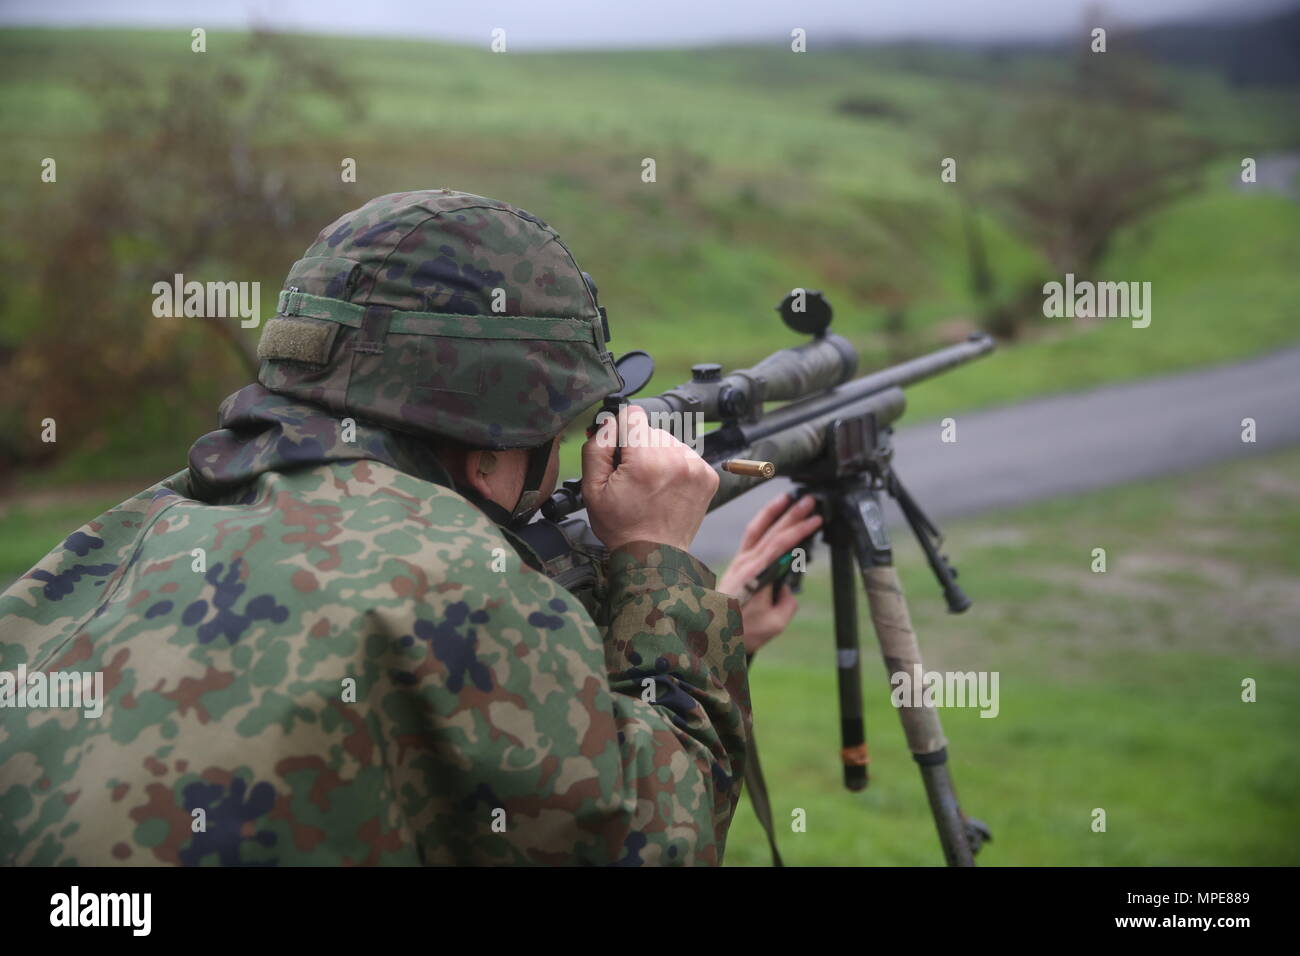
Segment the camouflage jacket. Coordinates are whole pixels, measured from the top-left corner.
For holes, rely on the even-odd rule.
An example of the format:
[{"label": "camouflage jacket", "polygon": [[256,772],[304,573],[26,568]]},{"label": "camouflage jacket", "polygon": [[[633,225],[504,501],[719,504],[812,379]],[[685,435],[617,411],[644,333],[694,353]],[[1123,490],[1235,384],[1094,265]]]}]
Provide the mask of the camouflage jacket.
[{"label": "camouflage jacket", "polygon": [[[667,546],[634,543],[610,555],[604,630],[567,591],[533,569],[498,526],[450,487],[446,474],[416,440],[361,424],[353,441],[341,442],[338,420],[253,384],[225,401],[220,430],[195,443],[188,468],[120,504],[70,535],[0,598],[0,697],[0,862],[24,864],[618,864],[719,863],[739,792],[750,716],[739,607],[692,556]],[[78,671],[89,703],[96,673],[102,674],[101,714],[68,706]],[[46,699],[16,682],[45,674]]]}]

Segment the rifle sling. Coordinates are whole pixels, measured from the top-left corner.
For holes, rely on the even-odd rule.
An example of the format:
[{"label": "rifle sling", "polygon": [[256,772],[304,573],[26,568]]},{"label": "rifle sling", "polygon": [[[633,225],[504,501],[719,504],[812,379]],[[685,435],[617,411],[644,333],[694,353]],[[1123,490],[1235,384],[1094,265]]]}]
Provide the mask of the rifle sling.
[{"label": "rifle sling", "polygon": [[[748,740],[746,766],[744,776],[744,787],[748,791],[755,814],[765,833],[772,856],[774,867],[783,867],[783,862],[777,846],[768,791],[762,771],[752,726]],[[748,663],[752,666],[752,654]]]}]

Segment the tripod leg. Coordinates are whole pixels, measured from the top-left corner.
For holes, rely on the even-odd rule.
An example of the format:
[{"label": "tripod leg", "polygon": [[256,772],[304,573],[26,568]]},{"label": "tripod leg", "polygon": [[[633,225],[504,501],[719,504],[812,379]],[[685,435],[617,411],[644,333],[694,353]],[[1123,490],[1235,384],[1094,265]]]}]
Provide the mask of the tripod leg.
[{"label": "tripod leg", "polygon": [[[973,855],[947,764],[946,742],[936,710],[928,706],[903,706],[898,709],[908,746],[919,765],[947,863],[951,866],[975,866]],[[862,576],[873,624],[880,642],[887,672],[891,676],[902,672],[916,679],[924,673],[919,647],[896,570],[891,564],[871,566],[863,564]]]},{"label": "tripod leg", "polygon": [[855,563],[851,542],[842,530],[833,530],[830,536],[834,615],[842,747],[841,754],[845,786],[851,791],[860,791],[868,785],[868,755],[865,735],[856,594]]}]

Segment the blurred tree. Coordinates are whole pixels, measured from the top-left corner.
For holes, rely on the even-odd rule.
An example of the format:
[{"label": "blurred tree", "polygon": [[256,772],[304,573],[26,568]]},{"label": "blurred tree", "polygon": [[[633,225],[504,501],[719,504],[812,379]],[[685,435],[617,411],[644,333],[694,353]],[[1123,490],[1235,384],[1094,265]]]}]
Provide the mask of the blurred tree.
[{"label": "blurred tree", "polygon": [[994,154],[995,137],[991,133],[995,119],[991,112],[990,99],[985,96],[971,96],[959,90],[955,94],[949,109],[931,122],[932,137],[926,154],[919,161],[927,176],[935,175],[935,156],[955,160],[956,180],[946,187],[954,191],[958,205],[958,216],[967,272],[967,286],[976,306],[980,326],[998,338],[1011,339],[1018,334],[1018,326],[1013,313],[997,300],[998,289],[986,244],[981,220],[987,215],[989,177],[985,173]]},{"label": "blurred tree", "polygon": [[992,204],[1009,226],[1038,249],[1056,274],[1069,271],[1088,278],[1095,272],[1117,232],[1200,187],[1203,168],[1214,152],[1213,144],[1182,129],[1174,102],[1153,67],[1132,48],[1125,33],[1111,26],[1106,53],[1094,53],[1084,44],[1076,52],[1070,77],[1062,87],[1033,95],[1012,115],[1005,142],[1014,176],[991,187]]},{"label": "blurred tree", "polygon": [[[187,280],[252,281],[268,263],[291,260],[320,221],[314,209],[326,195],[326,184],[305,183],[275,147],[301,133],[303,101],[317,97],[352,115],[362,110],[354,88],[330,63],[314,58],[306,44],[292,38],[254,32],[244,56],[222,59],[220,69],[176,71],[162,84],[149,84],[119,62],[91,63],[83,79],[84,95],[97,111],[96,150],[56,190],[41,190],[33,196],[23,243],[5,247],[7,275],[16,277],[3,304],[7,326],[20,329],[18,341],[0,360],[0,430],[10,444],[0,450],[10,465],[45,465],[67,450],[106,442],[109,431],[138,429],[150,403],[202,403],[203,420],[211,420],[213,395],[256,370],[252,335],[229,318],[155,318],[152,285],[182,272]],[[48,417],[57,420],[58,443],[42,443],[38,423]],[[183,435],[191,429],[183,408],[172,416]]]},{"label": "blurred tree", "polygon": [[1039,101],[1027,106],[1016,120],[1010,145],[1018,157],[1020,174],[1015,181],[1002,183],[994,189],[994,202],[1009,226],[1041,251],[1055,273],[1073,272],[1082,276],[1092,276],[1117,232],[1199,187],[1203,165],[1212,152],[1206,142],[1174,130],[1161,120],[1125,105],[1082,99],[1073,102]]},{"label": "blurred tree", "polygon": [[1005,97],[1005,113],[995,116],[987,109],[988,97],[961,99],[931,125],[939,155],[959,157],[957,197],[970,289],[985,329],[1002,338],[1016,338],[1025,319],[1040,313],[1041,282],[1032,282],[1001,293],[980,229],[980,218],[991,214],[1038,252],[1056,278],[1069,271],[1083,279],[1094,275],[1116,234],[1199,187],[1204,166],[1214,152],[1212,143],[1181,130],[1172,98],[1151,66],[1126,47],[1123,33],[1110,28],[1108,52],[1095,54],[1086,48],[1076,55],[1066,80]]}]

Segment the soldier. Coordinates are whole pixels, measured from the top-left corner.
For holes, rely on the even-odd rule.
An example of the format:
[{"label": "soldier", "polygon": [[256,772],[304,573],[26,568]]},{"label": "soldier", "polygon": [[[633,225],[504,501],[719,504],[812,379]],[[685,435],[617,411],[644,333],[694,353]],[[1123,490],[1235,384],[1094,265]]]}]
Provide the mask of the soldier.
[{"label": "soldier", "polygon": [[[665,433],[652,443],[639,408],[623,411],[631,439],[614,468],[612,421],[583,447],[583,488],[593,529],[610,551],[599,597],[590,609],[548,577],[517,532],[556,483],[558,436],[577,416],[620,386],[592,289],[551,227],[511,205],[446,189],[383,195],[328,226],[292,269],[259,345],[260,379],[224,400],[218,429],[192,446],[188,467],[87,523],[0,597],[0,695],[0,862],[24,864],[377,864],[720,863],[740,787],[750,718],[745,655],[785,627],[795,599],[761,594],[741,608],[730,593],[819,525],[809,505],[775,501],[754,519],[720,591],[710,570],[687,553],[718,479],[692,450]],[[19,701],[15,688],[20,674],[102,673],[102,715]]]}]

